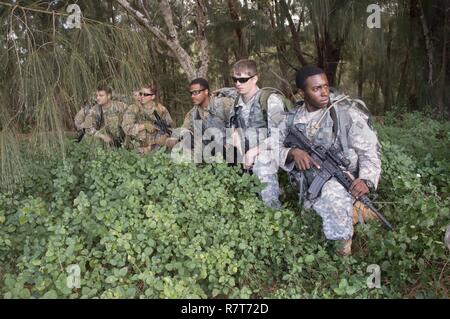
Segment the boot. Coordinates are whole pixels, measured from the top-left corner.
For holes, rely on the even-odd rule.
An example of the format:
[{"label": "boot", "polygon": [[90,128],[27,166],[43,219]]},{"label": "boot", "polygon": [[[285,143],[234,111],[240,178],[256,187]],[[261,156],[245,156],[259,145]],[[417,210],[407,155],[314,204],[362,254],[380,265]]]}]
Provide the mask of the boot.
[{"label": "boot", "polygon": [[337,241],[336,253],[341,256],[347,256],[351,255],[351,249],[352,241],[351,239],[349,240],[341,240]]}]

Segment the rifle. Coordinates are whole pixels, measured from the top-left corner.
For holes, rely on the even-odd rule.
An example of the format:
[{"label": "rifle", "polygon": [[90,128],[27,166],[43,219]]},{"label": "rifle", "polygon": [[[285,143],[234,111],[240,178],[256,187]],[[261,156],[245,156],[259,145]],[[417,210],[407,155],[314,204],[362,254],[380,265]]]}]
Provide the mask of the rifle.
[{"label": "rifle", "polygon": [[[239,116],[240,111],[240,107],[235,107],[234,113],[233,115],[230,119],[230,124],[231,128],[235,128],[236,129],[241,128],[241,129],[245,128],[245,124],[243,121],[242,117]],[[238,150],[235,146],[234,148],[235,160],[235,164],[237,161],[237,152],[241,153],[242,157],[243,158],[248,150],[250,149],[250,147],[248,139],[244,136],[244,149],[242,150]],[[246,169],[242,168],[243,172],[248,174],[253,175],[253,170],[251,169]]]},{"label": "rifle", "polygon": [[[95,129],[98,130],[102,125],[104,120],[103,117],[103,111],[101,106],[97,104],[95,104],[95,113],[96,111],[95,118]],[[86,129],[84,128],[78,131],[77,132],[76,143],[80,143],[85,135],[86,131]],[[83,109],[84,107],[84,115],[86,116],[91,108],[92,106],[91,101],[87,100],[84,104]]]},{"label": "rifle", "polygon": [[[304,133],[296,127],[289,129],[289,133],[284,143],[286,147],[293,148],[297,148],[305,151],[311,156],[313,160],[317,162],[321,168],[314,170],[317,174],[310,186],[308,190],[308,198],[313,199],[317,198],[324,184],[333,177],[347,190],[349,190],[353,182],[348,171],[345,170],[350,164],[349,160],[345,158],[342,152],[333,146],[328,149],[320,145],[313,144],[304,134]],[[391,230],[393,230],[393,227],[380,212],[377,211],[370,200],[365,194],[358,199],[360,201],[374,213],[381,220],[383,224]]]},{"label": "rifle", "polygon": [[156,119],[155,124],[160,131],[170,136],[172,135],[172,132],[170,128],[167,124],[166,121],[161,118],[156,110],[154,110],[153,113]]},{"label": "rifle", "polygon": [[80,143],[82,140],[85,134],[85,130],[84,128],[78,131],[77,132],[76,143]]},{"label": "rifle", "polygon": [[95,106],[96,122],[95,120],[96,125],[95,129],[98,130],[104,125],[104,120],[103,109],[101,105],[97,104]]}]

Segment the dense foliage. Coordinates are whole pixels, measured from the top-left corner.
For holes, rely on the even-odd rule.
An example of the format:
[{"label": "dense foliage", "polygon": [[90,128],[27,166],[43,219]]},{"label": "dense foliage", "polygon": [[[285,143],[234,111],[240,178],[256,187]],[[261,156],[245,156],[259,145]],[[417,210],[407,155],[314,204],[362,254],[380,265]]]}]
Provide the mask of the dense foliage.
[{"label": "dense foliage", "polygon": [[[265,208],[255,195],[260,186],[254,177],[240,174],[239,169],[221,164],[207,165],[175,164],[164,152],[143,158],[125,150],[112,150],[69,143],[65,160],[58,160],[36,155],[30,157],[24,189],[15,192],[5,191],[0,194],[0,294],[6,298],[210,298],[214,297],[301,298],[369,297],[374,298],[410,297],[414,298],[449,297],[450,280],[449,253],[443,245],[444,228],[450,223],[449,204],[449,124],[433,121],[414,113],[398,123],[387,118],[388,125],[377,127],[383,146],[383,177],[375,204],[397,228],[391,233],[376,223],[357,225],[352,257],[340,258],[334,254],[332,244],[323,239],[319,217],[312,213],[300,211],[285,192],[285,209],[278,211]],[[381,266],[381,289],[367,289],[367,267],[370,263]],[[69,265],[79,265],[81,272],[81,288],[69,289],[67,283]]]}]

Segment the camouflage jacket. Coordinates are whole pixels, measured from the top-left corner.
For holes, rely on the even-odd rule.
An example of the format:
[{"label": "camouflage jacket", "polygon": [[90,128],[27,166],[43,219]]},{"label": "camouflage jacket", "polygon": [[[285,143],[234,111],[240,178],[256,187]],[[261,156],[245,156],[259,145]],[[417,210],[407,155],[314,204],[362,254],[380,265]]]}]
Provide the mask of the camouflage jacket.
[{"label": "camouflage jacket", "polygon": [[233,99],[229,97],[211,97],[208,105],[207,109],[198,106],[194,106],[185,116],[183,124],[181,128],[181,134],[187,131],[194,132],[194,120],[202,120],[203,130],[214,127],[224,131],[227,124],[228,118],[233,106]]},{"label": "camouflage jacket", "polygon": [[83,107],[77,114],[75,117],[75,125],[78,130],[85,129],[87,134],[92,135],[102,134],[107,135],[114,139],[120,138],[122,134],[121,124],[127,105],[122,102],[116,101],[112,101],[110,106],[107,107],[103,106],[100,107],[96,105],[91,107],[87,106]]},{"label": "camouflage jacket", "polygon": [[[345,154],[350,161],[349,171],[355,174],[361,179],[369,180],[376,187],[378,184],[381,173],[381,151],[377,136],[373,130],[368,126],[367,122],[360,113],[344,101],[336,105],[338,119],[346,118],[347,124],[337,131],[337,137],[333,132],[333,120],[329,111],[325,109],[317,111],[317,115],[309,113],[303,105],[292,111],[293,117],[292,124],[288,124],[290,115],[287,116],[287,120],[280,125],[280,142],[287,136],[289,125],[294,125],[301,130],[310,140],[327,148],[333,145],[344,151],[342,140],[346,141],[348,149]],[[285,170],[290,171],[294,168],[294,163],[285,163],[289,150],[280,143],[280,164]],[[312,128],[323,115],[323,118],[317,131],[313,133]],[[346,134],[345,139],[341,138],[340,134]],[[331,96],[331,101],[333,104],[333,96]]]},{"label": "camouflage jacket", "polygon": [[[122,124],[125,134],[133,140],[137,141],[144,146],[151,145],[161,134],[155,124],[156,120],[155,116],[153,112],[156,110],[160,117],[165,120],[168,126],[173,126],[173,121],[167,109],[162,104],[153,104],[149,109],[141,105],[134,104],[129,106],[126,111],[123,118]],[[145,125],[144,129],[140,129],[141,124]]]}]

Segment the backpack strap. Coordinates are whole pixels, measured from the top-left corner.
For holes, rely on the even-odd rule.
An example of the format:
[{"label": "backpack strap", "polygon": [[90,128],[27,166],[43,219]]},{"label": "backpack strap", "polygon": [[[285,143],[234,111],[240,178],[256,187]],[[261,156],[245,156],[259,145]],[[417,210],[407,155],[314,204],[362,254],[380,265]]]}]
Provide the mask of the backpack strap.
[{"label": "backpack strap", "polygon": [[[278,89],[271,87],[265,87],[260,89],[261,93],[259,101],[263,112],[267,112],[268,106],[268,100],[271,95],[274,94],[278,95],[282,101],[284,106],[285,110],[290,111],[292,108],[292,102],[288,99],[286,97],[283,92]],[[287,105],[287,101],[289,101],[289,105]]]},{"label": "backpack strap", "polygon": [[351,119],[348,111],[343,107],[339,107],[339,105],[336,105],[330,109],[330,115],[333,121],[333,138],[336,142],[336,138],[338,138],[341,144],[343,152],[345,157],[348,158],[349,154],[348,137],[348,132],[350,127]]},{"label": "backpack strap", "polygon": [[[362,100],[358,99],[353,99],[352,102],[352,107],[353,107],[361,111],[367,116],[367,120],[366,121],[371,130],[375,130],[374,128],[374,124],[370,111],[366,105]],[[359,104],[361,107],[356,106],[356,104]]]},{"label": "backpack strap", "polygon": [[293,127],[294,123],[294,120],[296,115],[299,110],[299,108],[297,108],[287,113],[287,129],[289,130]]},{"label": "backpack strap", "polygon": [[333,137],[333,141],[335,141],[335,140],[338,135],[338,128],[339,122],[337,114],[335,107],[334,107],[330,109],[330,115],[333,122],[332,131]]},{"label": "backpack strap", "polygon": [[262,88],[260,94],[259,98],[259,102],[264,119],[266,119],[266,122],[268,126],[268,100],[273,91],[267,88]]}]

